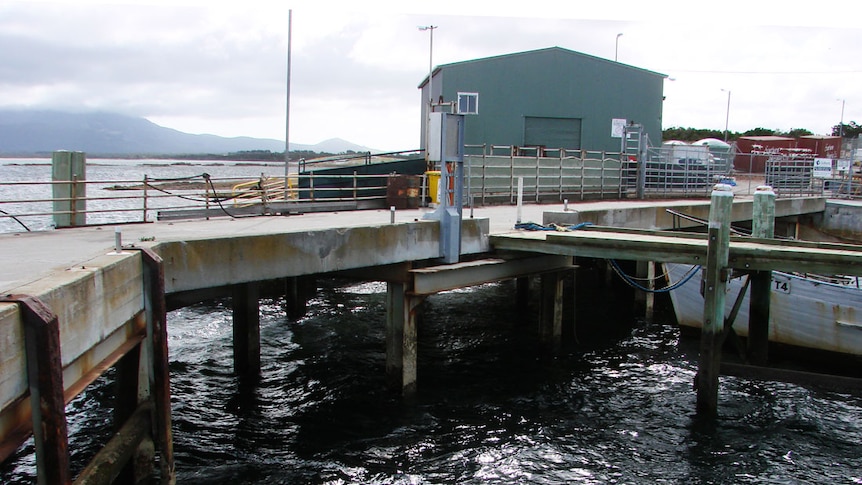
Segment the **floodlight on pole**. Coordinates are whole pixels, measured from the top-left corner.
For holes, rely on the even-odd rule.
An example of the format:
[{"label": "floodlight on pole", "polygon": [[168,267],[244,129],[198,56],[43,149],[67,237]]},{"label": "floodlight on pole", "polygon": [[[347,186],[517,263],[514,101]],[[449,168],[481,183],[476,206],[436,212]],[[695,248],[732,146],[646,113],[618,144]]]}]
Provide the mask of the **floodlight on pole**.
[{"label": "floodlight on pole", "polygon": [[422,26],[418,27],[420,31],[429,31],[429,75],[428,79],[429,99],[429,108],[432,108],[433,102],[433,89],[432,91],[433,83],[433,31],[439,26],[431,25],[426,26]]},{"label": "floodlight on pole", "polygon": [[619,38],[624,35],[622,34],[624,33],[619,33],[616,35],[615,46],[615,54],[614,61],[617,62],[618,60],[618,52]]},{"label": "floodlight on pole", "polygon": [[728,131],[729,115],[731,95],[731,90],[722,89],[720,90],[727,93],[727,99],[726,116],[726,120],[724,134],[724,141],[727,142],[728,138]]},{"label": "floodlight on pole", "polygon": [[288,9],[288,35],[287,58],[286,87],[286,107],[285,130],[284,175],[285,173],[283,198],[286,202],[289,197],[289,181],[290,145],[290,93],[291,77],[292,23],[292,9]]},{"label": "floodlight on pole", "polygon": [[428,160],[430,136],[431,114],[433,110],[433,32],[438,27],[434,25],[418,26],[419,31],[429,31],[429,63],[428,86],[429,102],[427,106],[427,115],[425,118],[425,128],[424,132],[425,140],[424,146],[426,155],[426,163]]}]

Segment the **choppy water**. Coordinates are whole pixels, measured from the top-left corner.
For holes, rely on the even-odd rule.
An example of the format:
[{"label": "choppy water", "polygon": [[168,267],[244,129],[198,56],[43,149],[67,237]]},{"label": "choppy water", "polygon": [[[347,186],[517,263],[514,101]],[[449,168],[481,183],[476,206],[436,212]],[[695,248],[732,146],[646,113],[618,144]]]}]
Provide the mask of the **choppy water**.
[{"label": "choppy water", "polygon": [[[172,312],[169,323],[175,446],[180,484],[374,483],[379,484],[505,483],[684,483],[707,484],[740,483],[862,483],[862,395],[858,390],[841,393],[776,383],[722,377],[719,419],[712,425],[699,423],[693,416],[696,343],[684,340],[664,316],[651,325],[635,319],[624,304],[588,285],[580,290],[579,343],[569,342],[559,356],[550,355],[535,341],[535,311],[519,315],[513,304],[514,287],[507,282],[436,295],[427,299],[419,336],[419,395],[409,402],[385,389],[385,285],[378,283],[355,284],[323,280],[306,317],[296,322],[285,321],[279,299],[262,302],[262,378],[256,385],[241,381],[232,374],[230,301],[202,304]],[[77,456],[86,454],[95,439],[93,426],[109,419],[94,409],[110,391],[107,378],[69,406]],[[0,467],[0,483],[30,483],[32,474],[32,445],[27,445],[13,461]]]}]

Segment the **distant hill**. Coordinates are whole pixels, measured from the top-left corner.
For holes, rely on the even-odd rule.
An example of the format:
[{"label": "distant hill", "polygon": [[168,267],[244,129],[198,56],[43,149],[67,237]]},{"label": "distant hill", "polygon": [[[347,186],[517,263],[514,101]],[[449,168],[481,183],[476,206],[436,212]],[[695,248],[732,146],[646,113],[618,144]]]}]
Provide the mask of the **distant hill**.
[{"label": "distant hill", "polygon": [[[191,134],[160,126],[146,119],[105,112],[73,113],[54,111],[0,110],[0,156],[28,156],[49,154],[56,150],[68,150],[83,151],[92,156],[122,156],[200,154],[224,154],[243,151],[264,150],[284,152],[284,142],[280,140],[245,137],[224,137],[207,134]],[[304,145],[291,143],[291,150],[304,150],[333,153],[376,151],[341,139],[330,139],[315,145]]]}]

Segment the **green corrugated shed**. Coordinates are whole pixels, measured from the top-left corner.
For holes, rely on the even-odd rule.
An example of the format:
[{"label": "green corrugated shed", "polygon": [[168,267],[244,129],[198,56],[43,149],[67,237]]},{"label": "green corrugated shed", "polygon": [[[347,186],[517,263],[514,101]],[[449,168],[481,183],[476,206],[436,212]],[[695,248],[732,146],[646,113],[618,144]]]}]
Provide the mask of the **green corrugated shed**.
[{"label": "green corrugated shed", "polygon": [[[622,139],[612,137],[612,119],[622,119],[643,125],[653,144],[661,143],[663,81],[666,75],[557,47],[542,49],[442,65],[434,69],[432,86],[435,100],[456,101],[458,92],[478,93],[478,115],[468,115],[465,124],[465,142],[469,145],[543,146],[548,149],[563,148],[618,152]],[[425,148],[428,101],[428,76],[419,86],[422,90],[422,115],[421,144]]]}]

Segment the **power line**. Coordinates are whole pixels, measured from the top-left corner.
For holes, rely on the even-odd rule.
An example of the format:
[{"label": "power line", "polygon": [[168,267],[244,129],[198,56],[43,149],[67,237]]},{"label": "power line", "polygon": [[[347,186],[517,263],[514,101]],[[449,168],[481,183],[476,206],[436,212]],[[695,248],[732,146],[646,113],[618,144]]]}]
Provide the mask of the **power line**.
[{"label": "power line", "polygon": [[858,74],[862,73],[862,70],[843,70],[837,71],[833,70],[829,71],[745,71],[723,70],[688,70],[666,69],[657,70],[662,72],[685,73],[719,74],[740,74],[763,75],[777,74],[780,75],[812,75],[835,74]]}]

